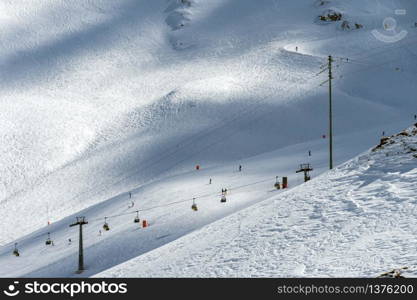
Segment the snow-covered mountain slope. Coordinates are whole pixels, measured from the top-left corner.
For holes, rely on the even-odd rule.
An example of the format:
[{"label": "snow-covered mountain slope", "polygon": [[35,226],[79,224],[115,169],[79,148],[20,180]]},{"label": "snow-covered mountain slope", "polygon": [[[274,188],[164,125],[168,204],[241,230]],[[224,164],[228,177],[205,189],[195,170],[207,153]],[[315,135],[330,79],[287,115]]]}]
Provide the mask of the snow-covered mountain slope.
[{"label": "snow-covered mountain slope", "polygon": [[[235,211],[267,198],[268,183],[238,197],[228,209],[215,207],[197,218],[189,208],[184,218],[184,208],[162,208],[146,215],[152,226],[138,239],[134,232],[131,215],[119,220],[117,226],[101,237],[96,237],[105,216],[127,212],[127,192],[132,191],[136,209],[168,204],[208,193],[215,194],[223,187],[248,184],[272,177],[292,174],[299,163],[311,160],[317,174],[325,171],[327,143],[321,136],[327,132],[327,89],[318,86],[327,76],[316,76],[329,53],[335,56],[335,73],[334,101],[336,146],[335,159],[340,163],[369,148],[383,131],[390,133],[405,127],[415,113],[416,71],[414,42],[417,36],[417,30],[412,27],[416,18],[417,4],[412,1],[339,1],[316,1],[238,0],[188,1],[166,0],[90,0],[47,0],[24,2],[0,0],[0,96],[1,177],[0,188],[0,247],[1,276],[72,276],[76,246],[67,247],[67,238],[76,242],[74,230],[67,227],[76,215],[85,214],[91,223],[86,228],[86,243],[97,260],[88,262],[91,268],[83,275],[91,275],[160,246]],[[375,28],[386,34],[395,35],[394,31],[383,31],[382,19],[393,15],[398,23],[397,30],[408,30],[404,40],[389,44],[376,39],[372,32]],[[341,30],[341,23],[319,23],[316,18],[329,9],[338,9],[350,23],[359,22],[365,27],[359,30]],[[241,178],[230,172],[240,164],[251,164],[250,174]],[[10,261],[10,253],[16,240],[22,253],[18,260]],[[45,248],[43,241],[48,231],[55,237],[55,248]],[[395,15],[396,8],[406,9],[407,15]],[[200,173],[193,172],[196,163],[203,167]],[[205,186],[211,176],[216,185]],[[313,150],[313,157],[307,157],[308,150]],[[53,224],[45,227],[48,219]],[[295,177],[290,177],[292,187]]]},{"label": "snow-covered mountain slope", "polygon": [[258,277],[318,276],[323,277],[376,277],[386,271],[408,267],[403,273],[404,277],[417,275],[416,255],[417,231],[416,181],[417,177],[417,124],[397,135],[391,137],[380,146],[359,156],[335,169],[305,184],[216,222],[171,243],[97,275],[107,277]]},{"label": "snow-covered mountain slope", "polygon": [[[81,275],[89,276],[159,247],[210,223],[280,192],[274,188],[275,176],[288,176],[290,189],[303,182],[303,177],[295,172],[300,162],[310,162],[314,168],[313,177],[325,171],[328,165],[327,144],[325,139],[313,143],[299,144],[251,158],[238,161],[220,167],[204,168],[183,173],[160,180],[132,191],[132,199],[127,192],[62,220],[17,240],[20,257],[16,258],[11,255],[13,243],[2,247],[0,252],[1,276],[80,276],[73,273],[78,253],[78,230],[67,227],[80,215],[85,216],[89,223],[84,228],[84,238],[86,271]],[[356,149],[354,141],[366,144],[379,133],[374,130],[345,136],[336,139],[337,143],[335,150],[343,157],[352,156]],[[136,210],[140,210],[139,214],[140,220],[147,220],[150,225],[145,229],[141,229],[141,224],[135,224]],[[227,203],[220,203],[221,192],[223,188],[228,188]],[[44,246],[49,232],[54,243],[53,247]],[[110,227],[108,233],[103,230],[104,217],[108,217],[107,221]],[[197,212],[191,210],[192,198],[196,198]],[[310,146],[312,157],[304,152]],[[241,172],[237,171],[240,163],[243,167]],[[304,155],[304,160],[299,159]],[[212,183],[208,184],[211,177]]]}]

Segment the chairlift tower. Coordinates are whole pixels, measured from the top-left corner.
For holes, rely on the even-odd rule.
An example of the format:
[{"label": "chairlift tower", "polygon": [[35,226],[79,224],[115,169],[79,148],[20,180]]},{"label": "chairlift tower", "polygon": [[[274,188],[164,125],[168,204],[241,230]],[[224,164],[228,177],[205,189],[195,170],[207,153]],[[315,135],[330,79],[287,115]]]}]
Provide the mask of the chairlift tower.
[{"label": "chairlift tower", "polygon": [[295,172],[298,173],[303,172],[304,174],[304,182],[306,182],[310,180],[311,178],[309,172],[312,171],[313,171],[313,169],[310,164],[301,164],[300,167],[300,169]]},{"label": "chairlift tower", "polygon": [[72,227],[75,226],[79,226],[79,254],[78,269],[77,273],[81,273],[84,271],[84,267],[83,248],[83,237],[82,226],[88,224],[88,223],[89,222],[85,221],[85,217],[76,217],[77,221],[77,222],[70,225],[68,226]]}]

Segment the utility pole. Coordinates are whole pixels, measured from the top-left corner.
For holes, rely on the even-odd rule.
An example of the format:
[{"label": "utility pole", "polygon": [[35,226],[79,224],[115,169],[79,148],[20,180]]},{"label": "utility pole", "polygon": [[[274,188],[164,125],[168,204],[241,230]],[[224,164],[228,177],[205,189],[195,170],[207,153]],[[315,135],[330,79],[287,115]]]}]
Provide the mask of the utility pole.
[{"label": "utility pole", "polygon": [[85,217],[76,217],[77,221],[76,223],[70,225],[70,227],[77,226],[78,224],[79,228],[79,254],[78,269],[77,273],[82,273],[84,269],[83,247],[83,237],[82,226],[89,223],[86,220],[85,222]]},{"label": "utility pole", "polygon": [[333,78],[332,71],[332,64],[334,61],[332,57],[333,56],[328,56],[328,61],[327,65],[328,66],[324,65],[320,69],[324,69],[315,76],[317,76],[321,74],[326,71],[328,71],[328,79],[320,84],[320,86],[322,86],[327,83],[329,84],[329,112],[328,110],[329,116],[329,130],[328,128],[329,134],[329,169],[333,169],[333,118],[332,97],[332,82]]},{"label": "utility pole", "polygon": [[328,59],[329,80],[329,169],[333,169],[333,121],[332,102],[332,78],[333,80],[332,73],[332,63],[333,61],[332,56],[329,56]]}]

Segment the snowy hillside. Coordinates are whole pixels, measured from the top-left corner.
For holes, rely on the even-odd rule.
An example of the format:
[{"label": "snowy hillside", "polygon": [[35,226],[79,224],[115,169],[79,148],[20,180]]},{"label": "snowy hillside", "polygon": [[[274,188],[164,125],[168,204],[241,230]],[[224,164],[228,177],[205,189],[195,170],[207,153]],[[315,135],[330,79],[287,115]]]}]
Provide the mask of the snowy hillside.
[{"label": "snowy hillside", "polygon": [[[0,176],[0,276],[73,276],[77,254],[77,230],[67,227],[77,216],[84,215],[90,223],[85,227],[86,271],[82,276],[91,276],[164,245],[220,219],[283,191],[272,191],[276,176],[289,176],[290,189],[303,182],[301,176],[294,173],[300,163],[310,163],[314,166],[313,178],[324,172],[328,166],[327,112],[328,104],[327,88],[319,86],[326,78],[326,72],[317,76],[330,53],[334,58],[334,108],[335,164],[343,163],[375,144],[383,132],[391,134],[407,126],[417,112],[415,79],[417,72],[415,43],[417,39],[417,3],[408,0],[370,1],[262,0],[119,0],[60,0],[16,1],[0,0],[0,141],[2,150]],[[231,200],[222,206],[219,201],[221,188],[232,189]],[[151,225],[143,230],[133,222],[136,212]],[[112,230],[98,235],[107,216]],[[343,16],[336,22],[319,19],[335,13]],[[44,245],[49,231],[54,242],[53,248]],[[16,242],[21,254],[19,258],[10,256]],[[193,197],[198,199],[199,212],[190,209]],[[374,31],[396,40],[392,42],[382,41]],[[396,21],[389,26],[382,22],[389,17]]]},{"label": "snowy hillside", "polygon": [[386,271],[408,267],[403,276],[417,276],[416,254],[417,230],[416,182],[417,178],[417,124],[397,135],[390,137],[382,146],[373,149],[308,183],[216,222],[165,246],[97,275],[103,277],[265,277],[376,277]]}]

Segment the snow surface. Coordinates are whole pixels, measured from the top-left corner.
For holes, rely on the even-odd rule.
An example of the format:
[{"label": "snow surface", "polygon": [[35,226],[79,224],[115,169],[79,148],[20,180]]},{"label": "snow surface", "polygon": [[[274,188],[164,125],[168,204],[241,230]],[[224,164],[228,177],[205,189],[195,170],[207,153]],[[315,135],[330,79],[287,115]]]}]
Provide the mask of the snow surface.
[{"label": "snow surface", "polygon": [[417,271],[415,246],[417,241],[417,188],[415,183],[417,179],[417,122],[415,127],[406,130],[407,136],[399,135],[391,138],[389,144],[379,149],[365,153],[314,180],[220,220],[171,243],[97,275],[99,277],[334,277],[376,277],[385,271],[407,267],[402,276],[417,276]]},{"label": "snow surface", "polygon": [[[77,230],[68,226],[78,215],[85,215],[90,223],[85,227],[86,271],[82,276],[90,276],[162,246],[206,225],[270,197],[275,176],[289,176],[291,189],[302,181],[294,172],[300,163],[311,162],[314,168],[313,177],[327,171],[327,140],[320,137],[327,132],[327,89],[319,85],[327,76],[315,76],[330,53],[335,56],[335,159],[338,164],[346,161],[377,143],[382,131],[391,134],[408,126],[416,110],[415,62],[417,29],[412,27],[416,19],[417,5],[414,1],[399,0],[385,1],[333,0],[322,6],[319,1],[259,0],[193,0],[182,4],[175,0],[89,0],[68,0],[12,1],[0,0],[0,116],[1,155],[0,210],[0,276],[74,276],[77,248]],[[383,32],[382,20],[398,8],[407,9],[407,15],[397,16],[398,28],[408,30],[407,38],[393,44],[387,44],[376,39],[370,32],[376,28]],[[349,22],[359,22],[365,26],[360,30],[342,31],[339,24],[319,24],[316,17],[328,8],[341,10]],[[139,214],[150,222],[150,227],[143,230],[132,222],[136,209],[146,210]],[[105,217],[127,212],[134,214],[108,219],[112,230],[97,236]],[[231,200],[225,205],[220,205],[218,192],[224,187],[232,188]],[[197,202],[201,210],[194,212],[190,210],[191,198],[210,194]],[[50,232],[55,246],[45,247],[46,232]],[[10,255],[16,241],[21,253],[19,259]],[[233,187],[260,182],[234,192]],[[134,207],[130,208],[129,190],[133,193]],[[236,172],[238,164],[243,164],[243,173]],[[203,167],[198,173],[193,169],[198,163]],[[165,206],[184,199],[188,202]],[[349,62],[338,57],[350,57]]]}]

